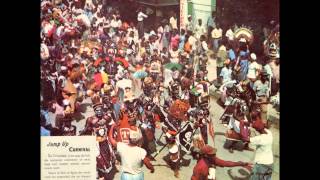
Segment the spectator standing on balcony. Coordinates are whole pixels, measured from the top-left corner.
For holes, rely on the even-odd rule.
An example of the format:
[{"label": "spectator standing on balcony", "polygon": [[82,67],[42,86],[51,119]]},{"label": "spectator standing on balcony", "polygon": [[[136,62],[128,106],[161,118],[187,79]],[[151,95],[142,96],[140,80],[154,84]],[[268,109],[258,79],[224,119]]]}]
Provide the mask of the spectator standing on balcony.
[{"label": "spectator standing on balcony", "polygon": [[148,18],[148,15],[144,14],[141,6],[138,10],[138,13],[137,18],[138,22],[137,26],[138,28],[139,38],[142,38],[144,35],[144,23],[143,25],[144,18]]},{"label": "spectator standing on balcony", "polygon": [[188,22],[187,20],[185,28],[187,32],[190,31],[192,32],[194,29],[194,27],[192,21],[192,16],[190,15],[188,15]]},{"label": "spectator standing on balcony", "polygon": [[171,31],[175,29],[178,29],[177,24],[177,18],[175,13],[172,13],[172,15],[170,19],[169,18],[170,27]]},{"label": "spectator standing on balcony", "polygon": [[202,34],[203,36],[206,32],[205,28],[202,23],[202,19],[198,19],[198,24],[196,25],[194,30],[195,34],[195,35],[197,39],[198,40],[199,40]]}]

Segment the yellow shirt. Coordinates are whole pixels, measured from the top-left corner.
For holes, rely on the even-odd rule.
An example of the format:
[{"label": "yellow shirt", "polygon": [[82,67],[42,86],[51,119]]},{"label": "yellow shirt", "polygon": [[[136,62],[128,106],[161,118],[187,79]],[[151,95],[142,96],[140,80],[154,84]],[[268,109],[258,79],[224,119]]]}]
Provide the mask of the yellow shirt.
[{"label": "yellow shirt", "polygon": [[108,74],[103,71],[101,71],[101,75],[103,83],[105,83],[105,85],[108,81]]}]

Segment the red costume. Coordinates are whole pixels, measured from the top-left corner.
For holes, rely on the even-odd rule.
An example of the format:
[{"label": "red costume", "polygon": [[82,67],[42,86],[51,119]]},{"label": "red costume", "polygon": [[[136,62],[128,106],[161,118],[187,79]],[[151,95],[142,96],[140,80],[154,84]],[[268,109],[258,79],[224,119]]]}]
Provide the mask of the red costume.
[{"label": "red costume", "polygon": [[[193,174],[191,178],[191,180],[206,180],[208,179],[209,169],[210,166],[208,162],[206,162],[206,160],[202,158],[203,159],[200,159],[196,165],[193,170]],[[215,168],[215,166],[226,167],[232,167],[237,166],[240,164],[237,162],[225,161],[216,157],[214,157],[214,163],[212,164]]]}]

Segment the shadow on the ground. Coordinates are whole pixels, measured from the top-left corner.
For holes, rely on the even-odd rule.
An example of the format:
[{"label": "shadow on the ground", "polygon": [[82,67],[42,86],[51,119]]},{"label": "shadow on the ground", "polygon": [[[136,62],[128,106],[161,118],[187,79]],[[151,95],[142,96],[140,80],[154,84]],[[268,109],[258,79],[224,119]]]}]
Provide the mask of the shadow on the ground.
[{"label": "shadow on the ground", "polygon": [[229,176],[232,180],[249,180],[250,176],[250,173],[243,169],[240,169],[238,170],[239,174],[240,174],[245,177],[238,177],[232,174],[231,170],[230,168],[227,172]]},{"label": "shadow on the ground", "polygon": [[267,119],[271,122],[271,126],[276,129],[279,129],[280,127],[279,117],[273,116],[274,115],[269,115],[269,119]]},{"label": "shadow on the ground", "polygon": [[160,166],[169,167],[167,164],[153,164],[153,166]]},{"label": "shadow on the ground", "polygon": [[220,135],[225,136],[225,133],[223,132],[215,132],[214,135]]},{"label": "shadow on the ground", "polygon": [[81,104],[80,104],[79,108],[79,112],[84,113],[87,111],[87,107],[92,105],[92,103],[83,103]]},{"label": "shadow on the ground", "polygon": [[75,119],[77,123],[78,122],[81,120],[85,118],[86,117],[82,115],[81,112],[76,112],[73,117],[74,121]]}]

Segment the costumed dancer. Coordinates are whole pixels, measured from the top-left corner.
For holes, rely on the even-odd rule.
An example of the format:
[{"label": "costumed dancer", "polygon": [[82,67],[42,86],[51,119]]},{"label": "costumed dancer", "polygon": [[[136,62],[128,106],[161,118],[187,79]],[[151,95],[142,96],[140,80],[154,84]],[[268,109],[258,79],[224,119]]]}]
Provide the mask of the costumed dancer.
[{"label": "costumed dancer", "polygon": [[248,169],[250,164],[245,162],[239,161],[238,162],[228,161],[223,160],[217,157],[216,156],[217,149],[212,147],[208,145],[206,145],[201,148],[200,152],[201,152],[200,158],[197,163],[193,169],[193,173],[191,177],[191,180],[204,180],[202,179],[211,180],[215,180],[216,178],[216,166],[223,167],[231,167],[242,166]]},{"label": "costumed dancer", "polygon": [[115,160],[116,160],[114,152],[108,138],[108,131],[109,131],[112,124],[114,124],[113,118],[107,115],[104,115],[103,109],[103,105],[99,103],[93,106],[95,114],[95,115],[88,118],[86,122],[85,129],[79,133],[82,135],[95,135],[96,137],[97,147],[99,151],[97,152],[99,152],[96,158],[97,160],[97,166],[98,174],[99,178],[103,178],[108,179],[108,175],[111,171],[114,166]]}]

